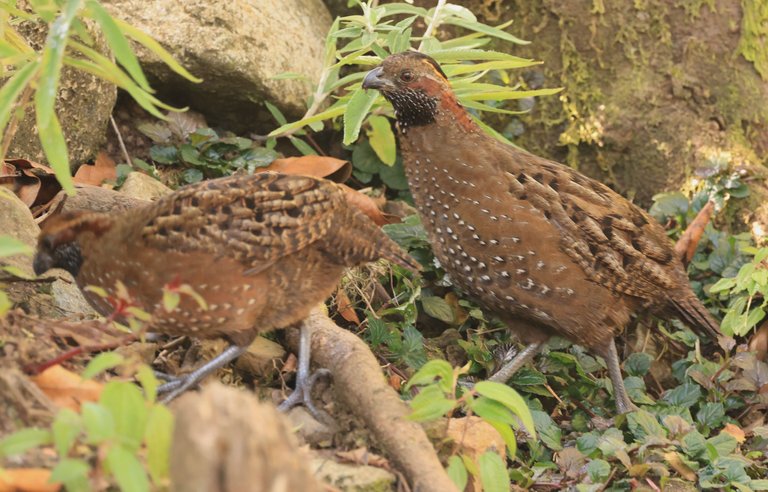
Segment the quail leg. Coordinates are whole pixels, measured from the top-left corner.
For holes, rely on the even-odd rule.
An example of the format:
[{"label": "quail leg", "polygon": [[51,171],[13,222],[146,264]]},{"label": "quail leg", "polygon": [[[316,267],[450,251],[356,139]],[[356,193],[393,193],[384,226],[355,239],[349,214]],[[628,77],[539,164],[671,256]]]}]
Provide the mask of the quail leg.
[{"label": "quail leg", "polygon": [[637,410],[637,407],[630,401],[624,385],[619,362],[618,354],[614,340],[611,338],[603,356],[606,361],[609,374],[613,387],[617,413],[622,414]]},{"label": "quail leg", "polygon": [[168,382],[162,385],[158,389],[158,394],[164,395],[161,401],[164,403],[168,403],[188,389],[198,384],[201,380],[241,355],[247,350],[247,346],[243,347],[232,344],[220,354],[192,372],[185,376],[176,378],[168,378]]},{"label": "quail leg", "polygon": [[326,420],[324,413],[317,409],[314,405],[311,398],[311,391],[315,383],[319,378],[331,374],[326,369],[320,369],[310,376],[310,360],[312,329],[307,323],[303,323],[300,329],[300,334],[298,360],[298,365],[296,379],[295,388],[289,397],[278,406],[278,410],[285,412],[297,405],[302,404],[320,421]]},{"label": "quail leg", "polygon": [[529,344],[510,361],[488,379],[488,380],[496,382],[505,383],[522,367],[533,358],[533,357],[539,350],[543,344],[543,342],[535,342]]}]

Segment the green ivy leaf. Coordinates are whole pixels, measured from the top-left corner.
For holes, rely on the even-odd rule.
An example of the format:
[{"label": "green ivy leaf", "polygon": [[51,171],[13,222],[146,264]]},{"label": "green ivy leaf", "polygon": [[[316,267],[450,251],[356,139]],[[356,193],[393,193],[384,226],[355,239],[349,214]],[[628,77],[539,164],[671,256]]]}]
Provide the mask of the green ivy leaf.
[{"label": "green ivy leaf", "polygon": [[106,462],[110,470],[122,492],[145,492],[150,490],[150,485],[144,468],[135,455],[135,451],[130,451],[122,446],[118,445],[112,447],[109,451],[106,458]]},{"label": "green ivy leaf", "polygon": [[560,428],[547,413],[539,410],[534,410],[531,412],[536,431],[539,435],[541,440],[546,446],[555,451],[563,449],[562,442],[562,432]]},{"label": "green ivy leaf", "polygon": [[467,469],[460,457],[454,455],[449,458],[448,462],[448,466],[446,471],[449,477],[456,485],[458,490],[465,490],[468,480],[468,474]]},{"label": "green ivy leaf", "polygon": [[87,462],[81,459],[62,458],[54,468],[51,473],[49,482],[60,482],[64,484],[68,492],[85,492],[91,490],[89,476],[91,468]]},{"label": "green ivy leaf", "polygon": [[431,384],[435,379],[439,379],[448,385],[442,388],[447,393],[453,386],[454,374],[453,369],[447,361],[439,359],[433,359],[424,364],[409,380],[405,388],[407,390],[414,386],[419,385]]},{"label": "green ivy leaf", "polygon": [[610,464],[604,460],[600,459],[593,459],[587,464],[586,469],[588,475],[593,483],[602,483],[606,481],[610,475],[611,469]]},{"label": "green ivy leaf", "polygon": [[487,451],[478,458],[479,472],[480,479],[483,487],[484,492],[508,492],[510,489],[510,481],[506,466],[500,455],[496,452],[492,451]]},{"label": "green ivy leaf", "polygon": [[138,387],[131,383],[119,381],[111,381],[105,385],[99,401],[102,406],[110,412],[114,421],[116,435],[120,437],[123,444],[126,448],[134,451],[138,449],[144,435],[147,416],[147,409],[145,401]]},{"label": "green ivy leaf", "polygon": [[650,368],[653,358],[648,354],[640,352],[642,353],[634,353],[630,355],[624,363],[624,367],[627,373],[631,376],[643,377],[647,374]]},{"label": "green ivy leaf", "polygon": [[421,298],[422,305],[425,313],[432,317],[442,321],[448,324],[452,324],[454,321],[454,314],[451,307],[443,298],[435,296],[427,296]]},{"label": "green ivy leaf", "polygon": [[113,437],[115,433],[115,426],[113,417],[107,409],[97,403],[87,402],[82,405],[81,411],[84,426],[86,431],[87,441],[92,444],[96,444],[104,442]]},{"label": "green ivy leaf", "polygon": [[53,440],[56,450],[60,457],[67,456],[71,447],[82,430],[83,426],[81,416],[70,409],[64,408],[58,412],[51,427]]},{"label": "green ivy leaf", "polygon": [[412,411],[408,418],[415,421],[427,421],[436,419],[445,415],[455,407],[457,401],[447,399],[439,386],[436,384],[423,388],[417,396],[410,402]]},{"label": "green ivy leaf", "polygon": [[535,419],[522,397],[513,389],[503,384],[490,381],[481,381],[475,385],[475,391],[479,394],[502,403],[520,418],[521,422],[533,439],[536,439],[536,432],[539,430],[535,424]]}]

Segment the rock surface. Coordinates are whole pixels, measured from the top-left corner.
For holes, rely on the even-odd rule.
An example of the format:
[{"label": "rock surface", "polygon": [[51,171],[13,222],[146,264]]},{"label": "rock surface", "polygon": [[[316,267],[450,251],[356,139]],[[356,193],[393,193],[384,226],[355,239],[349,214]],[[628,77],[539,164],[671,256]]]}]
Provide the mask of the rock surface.
[{"label": "rock surface", "polygon": [[154,200],[172,191],[168,186],[148,175],[138,172],[131,172],[127,177],[120,189],[121,193],[126,196],[142,200]]},{"label": "rock surface", "polygon": [[333,486],[345,492],[387,492],[393,490],[396,478],[393,474],[383,469],[371,466],[346,464],[338,463],[334,461],[322,459],[313,459],[310,467],[315,470],[315,475]]},{"label": "rock surface", "polygon": [[172,72],[152,54],[143,49],[139,49],[139,58],[146,71],[158,81],[157,87],[177,104],[188,105],[205,114],[209,122],[239,132],[275,128],[274,121],[260,102],[268,100],[293,117],[302,114],[311,91],[310,84],[300,80],[277,80],[272,77],[284,72],[297,72],[316,82],[321,72],[324,40],[331,23],[331,17],[321,0],[235,0],[228,2],[212,2],[205,0],[107,0],[104,5],[115,15],[150,34],[175,56],[191,73],[205,80],[201,85],[188,82]]},{"label": "rock surface", "polygon": [[[105,140],[108,122],[117,97],[117,91],[114,85],[85,72],[75,70],[70,67],[64,67],[59,84],[55,109],[65,135],[71,164],[74,167],[93,158]],[[27,159],[42,163],[47,163],[40,145],[33,109],[28,108],[24,118],[20,123],[13,142],[8,151],[7,157]],[[47,32],[47,25],[23,21],[18,27],[18,31],[32,47],[39,50],[43,46]],[[103,53],[107,52],[105,39],[94,30],[90,30],[95,40],[97,50]]]},{"label": "rock surface", "polygon": [[[60,270],[54,270],[46,276],[53,278],[54,275],[57,279],[50,283],[13,282],[6,289],[12,302],[19,305],[27,312],[45,317],[58,318],[71,316],[78,317],[95,315],[68,273]],[[2,189],[0,193],[0,231],[5,235],[9,235],[28,245],[32,250],[36,246],[39,229],[26,205],[14,195]],[[0,259],[0,264],[17,268],[25,275],[33,276],[31,256],[19,255]]]}]

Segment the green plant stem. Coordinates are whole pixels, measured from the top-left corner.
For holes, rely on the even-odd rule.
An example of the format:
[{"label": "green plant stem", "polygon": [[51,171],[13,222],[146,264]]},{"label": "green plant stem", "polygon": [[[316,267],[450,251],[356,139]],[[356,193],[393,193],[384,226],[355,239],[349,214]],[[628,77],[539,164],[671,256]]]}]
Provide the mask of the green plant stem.
[{"label": "green plant stem", "polygon": [[424,33],[421,41],[417,50],[421,53],[425,40],[432,36],[434,31],[439,24],[439,16],[440,12],[446,4],[446,0],[438,0],[435,10],[429,24],[426,29]]}]

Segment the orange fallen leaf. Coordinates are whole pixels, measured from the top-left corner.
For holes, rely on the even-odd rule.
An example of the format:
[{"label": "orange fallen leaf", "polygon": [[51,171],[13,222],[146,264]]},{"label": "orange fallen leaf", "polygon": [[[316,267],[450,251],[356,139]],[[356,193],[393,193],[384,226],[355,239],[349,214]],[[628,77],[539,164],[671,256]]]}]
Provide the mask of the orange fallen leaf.
[{"label": "orange fallen leaf", "polygon": [[268,166],[257,170],[258,172],[271,171],[295,175],[302,175],[325,178],[338,183],[343,183],[350,177],[352,170],[352,164],[348,161],[326,156],[320,156],[310,155],[308,156],[281,158],[274,161]]},{"label": "orange fallen leaf", "polygon": [[347,321],[359,325],[361,322],[355,310],[351,301],[343,288],[339,287],[337,290],[336,298],[337,310],[342,317]]},{"label": "orange fallen leaf", "polygon": [[347,202],[357,208],[367,216],[375,223],[380,226],[392,223],[384,215],[371,197],[351,188],[346,185],[342,184],[340,185],[346,193]]},{"label": "orange fallen leaf", "polygon": [[738,443],[743,443],[746,437],[745,433],[742,429],[735,425],[730,423],[726,423],[722,431],[723,432],[729,434],[735,438]]},{"label": "orange fallen leaf", "polygon": [[76,183],[98,186],[102,185],[106,181],[115,181],[117,177],[116,163],[104,151],[100,151],[93,165],[88,164],[84,164],[79,167],[73,178]]},{"label": "orange fallen leaf", "polygon": [[37,468],[21,468],[17,469],[4,469],[0,471],[0,492],[58,492],[61,488],[61,484],[55,483],[49,483],[51,471],[47,469]]},{"label": "orange fallen leaf", "polygon": [[689,225],[676,243],[674,248],[675,252],[685,265],[689,263],[695,253],[697,246],[700,241],[706,226],[709,222],[714,211],[714,202],[708,202],[699,212],[693,221]]},{"label": "orange fallen leaf", "polygon": [[102,389],[102,384],[89,380],[84,380],[78,375],[65,369],[59,365],[55,365],[36,375],[30,378],[51,400],[57,407],[68,408],[78,412],[82,402],[91,401],[98,401]]},{"label": "orange fallen leaf", "polygon": [[388,383],[390,387],[399,392],[402,388],[405,383],[403,378],[396,374],[390,374],[388,378]]}]

